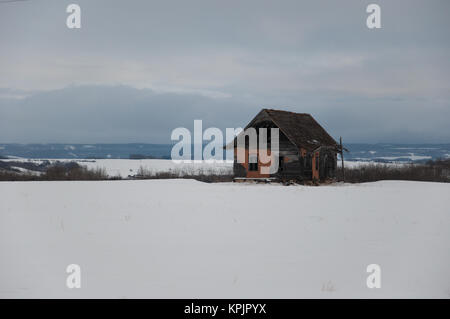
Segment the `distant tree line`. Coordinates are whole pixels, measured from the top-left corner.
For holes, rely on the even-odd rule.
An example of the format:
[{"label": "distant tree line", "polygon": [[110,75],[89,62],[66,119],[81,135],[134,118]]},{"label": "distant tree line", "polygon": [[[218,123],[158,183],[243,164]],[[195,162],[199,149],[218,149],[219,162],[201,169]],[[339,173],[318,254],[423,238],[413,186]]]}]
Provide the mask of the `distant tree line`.
[{"label": "distant tree line", "polygon": [[50,163],[48,160],[38,164],[31,162],[0,161],[0,181],[39,181],[62,180],[103,180],[110,179],[107,174],[105,169],[98,168],[90,169],[75,162],[62,162]]},{"label": "distant tree line", "polygon": [[[109,176],[104,168],[96,168],[90,169],[75,162],[53,162],[45,161],[38,164],[33,162],[5,161],[0,161],[0,181],[41,181],[64,180],[113,180],[122,179],[120,176],[114,177]],[[398,180],[444,182],[450,182],[450,159],[440,159],[420,164],[369,164],[351,168],[345,168],[345,182],[354,183],[372,182],[383,180]],[[188,171],[189,172],[179,170],[159,171],[154,172],[141,167],[135,176],[128,177],[128,179],[193,179],[205,182],[229,182],[233,181],[233,174],[219,174],[213,170],[203,169]],[[342,181],[343,179],[341,168],[337,172],[336,181]],[[281,181],[287,185],[295,184],[285,181]]]},{"label": "distant tree line", "polygon": [[[425,163],[419,164],[400,164],[394,165],[390,164],[371,164],[350,168],[345,168],[345,182],[355,183],[372,182],[382,180],[398,180],[421,181],[444,182],[450,182],[450,159],[439,159],[437,160],[431,160]],[[342,169],[337,169],[337,181],[343,181]]]}]

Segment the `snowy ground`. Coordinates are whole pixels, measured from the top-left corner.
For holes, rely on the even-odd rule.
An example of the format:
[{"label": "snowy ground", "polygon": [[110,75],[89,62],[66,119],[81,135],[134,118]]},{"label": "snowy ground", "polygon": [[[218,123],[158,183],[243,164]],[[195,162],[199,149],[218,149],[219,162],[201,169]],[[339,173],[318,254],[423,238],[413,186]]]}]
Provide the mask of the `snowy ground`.
[{"label": "snowy ground", "polygon": [[151,173],[162,172],[173,172],[181,174],[190,174],[190,175],[202,173],[207,174],[231,174],[233,165],[232,163],[209,163],[205,162],[199,163],[176,163],[171,160],[157,159],[129,160],[130,159],[102,159],[98,160],[85,162],[79,162],[80,165],[85,165],[89,168],[105,168],[108,175],[111,176],[115,176],[119,175],[125,179],[128,175],[136,175],[141,167],[146,171]]},{"label": "snowy ground", "polygon": [[[401,167],[408,165],[415,164],[412,162],[398,162],[392,161],[394,162],[388,162],[384,163],[384,162],[364,161],[344,161],[344,167],[347,168],[357,168],[363,166],[374,165],[378,166]],[[337,162],[337,167],[339,168],[343,165],[339,159]]]},{"label": "snowy ground", "polygon": [[[86,297],[130,298],[135,297],[164,298],[284,298],[321,297],[328,298],[433,297],[450,298],[450,184],[390,181],[363,184],[322,186],[318,187],[239,184],[208,184],[190,180],[142,180],[138,181],[122,181],[0,182],[0,298],[51,297],[71,298]],[[67,289],[65,268],[72,263],[81,265],[82,285],[81,289]],[[381,289],[366,288],[366,266],[374,263],[381,265]]]}]

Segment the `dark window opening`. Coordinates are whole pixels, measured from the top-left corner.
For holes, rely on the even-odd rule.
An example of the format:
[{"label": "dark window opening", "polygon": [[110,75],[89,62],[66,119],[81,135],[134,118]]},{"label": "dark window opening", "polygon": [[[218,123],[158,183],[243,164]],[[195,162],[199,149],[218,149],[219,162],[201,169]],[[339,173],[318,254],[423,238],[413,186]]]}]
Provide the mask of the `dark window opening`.
[{"label": "dark window opening", "polygon": [[305,159],[304,165],[305,169],[310,170],[312,169],[312,158],[311,154],[307,154],[306,158]]},{"label": "dark window opening", "polygon": [[284,156],[279,156],[279,170],[280,172],[284,170]]},{"label": "dark window opening", "polygon": [[258,171],[258,160],[257,155],[249,155],[249,171]]}]

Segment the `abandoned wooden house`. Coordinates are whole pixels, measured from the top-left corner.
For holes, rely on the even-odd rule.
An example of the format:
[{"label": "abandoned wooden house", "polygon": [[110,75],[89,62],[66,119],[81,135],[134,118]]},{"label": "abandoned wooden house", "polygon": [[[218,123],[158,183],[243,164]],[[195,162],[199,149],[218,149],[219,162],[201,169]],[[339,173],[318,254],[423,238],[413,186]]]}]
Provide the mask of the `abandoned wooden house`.
[{"label": "abandoned wooden house", "polygon": [[[310,114],[298,113],[269,109],[262,109],[245,128],[243,133],[249,128],[255,128],[258,141],[260,135],[259,128],[266,128],[269,133],[271,128],[278,128],[279,142],[278,170],[273,174],[266,174],[261,172],[261,168],[265,165],[270,167],[270,163],[263,163],[259,157],[258,146],[254,149],[250,149],[248,139],[246,135],[245,150],[245,162],[241,163],[237,162],[238,147],[237,138],[227,147],[234,147],[234,172],[235,178],[271,178],[283,180],[321,181],[335,177],[337,166],[337,154],[341,148],[336,142]],[[267,133],[267,150],[271,149],[271,135]]]}]

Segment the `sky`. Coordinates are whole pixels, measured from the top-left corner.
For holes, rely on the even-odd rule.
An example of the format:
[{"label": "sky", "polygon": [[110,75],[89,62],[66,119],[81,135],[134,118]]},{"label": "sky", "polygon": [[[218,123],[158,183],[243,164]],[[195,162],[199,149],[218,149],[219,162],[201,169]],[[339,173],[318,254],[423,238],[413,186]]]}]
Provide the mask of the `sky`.
[{"label": "sky", "polygon": [[[187,1],[33,0],[4,3],[0,0],[0,143],[169,143],[172,130],[178,127],[193,128],[194,119],[203,119],[203,127],[243,127],[264,107],[312,114],[336,140],[341,136],[350,143],[450,143],[450,0],[413,1],[346,0],[336,1],[193,0]],[[81,29],[69,29],[66,25],[66,6],[76,2],[81,8]],[[381,7],[381,29],[368,29],[366,8],[372,2]]]}]

